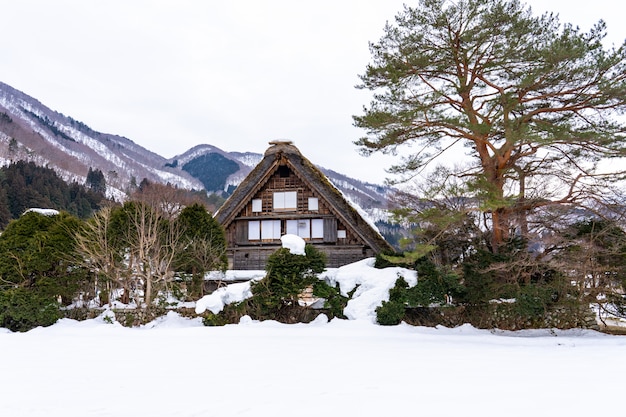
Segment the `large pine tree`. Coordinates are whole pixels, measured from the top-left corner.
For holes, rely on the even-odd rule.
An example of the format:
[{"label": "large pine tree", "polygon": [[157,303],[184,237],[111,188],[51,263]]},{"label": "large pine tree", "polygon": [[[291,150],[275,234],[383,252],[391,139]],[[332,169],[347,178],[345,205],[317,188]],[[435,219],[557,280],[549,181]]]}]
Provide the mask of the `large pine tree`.
[{"label": "large pine tree", "polygon": [[421,172],[434,161],[441,161],[460,145],[464,146],[467,165],[461,175],[488,222],[494,252],[509,238],[512,230],[524,235],[526,214],[540,207],[551,205],[586,205],[604,199],[623,168],[614,163],[612,170],[600,165],[601,161],[626,156],[626,127],[614,117],[626,109],[626,43],[616,49],[603,47],[606,25],[600,21],[587,34],[570,24],[561,24],[554,14],[534,16],[529,8],[515,0],[421,0],[416,8],[407,7],[397,16],[395,24],[388,24],[380,41],[371,45],[372,62],[361,77],[362,87],[374,91],[374,99],[361,116],[355,116],[355,125],[366,130],[367,135],[356,142],[365,154],[378,151],[403,153],[405,159],[390,171],[411,177]]}]

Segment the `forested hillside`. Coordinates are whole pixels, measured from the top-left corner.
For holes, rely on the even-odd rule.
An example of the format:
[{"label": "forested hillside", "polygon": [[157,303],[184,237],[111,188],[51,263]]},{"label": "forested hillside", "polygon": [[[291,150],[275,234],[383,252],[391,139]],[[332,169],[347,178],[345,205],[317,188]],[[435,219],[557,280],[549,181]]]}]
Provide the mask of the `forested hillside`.
[{"label": "forested hillside", "polygon": [[90,171],[90,187],[76,182],[69,184],[59,177],[55,171],[49,168],[37,166],[34,162],[19,161],[0,168],[0,228],[4,229],[11,219],[19,218],[28,208],[50,208],[67,212],[80,218],[86,218],[99,208],[104,199],[102,180],[97,179],[103,177],[99,170]]},{"label": "forested hillside", "polygon": [[239,170],[239,165],[235,162],[217,153],[207,153],[196,158],[188,162],[182,166],[183,170],[202,182],[206,190],[217,192],[224,190],[228,177]]}]

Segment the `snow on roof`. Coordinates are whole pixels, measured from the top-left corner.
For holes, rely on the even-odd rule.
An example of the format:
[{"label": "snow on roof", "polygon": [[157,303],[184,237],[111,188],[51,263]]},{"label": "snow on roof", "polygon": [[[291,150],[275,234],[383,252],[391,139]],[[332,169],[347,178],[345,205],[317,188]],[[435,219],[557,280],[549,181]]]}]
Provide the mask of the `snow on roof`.
[{"label": "snow on roof", "polygon": [[59,211],[54,209],[33,208],[31,208],[26,210],[23,214],[23,215],[30,212],[33,212],[41,214],[47,216],[59,215]]}]

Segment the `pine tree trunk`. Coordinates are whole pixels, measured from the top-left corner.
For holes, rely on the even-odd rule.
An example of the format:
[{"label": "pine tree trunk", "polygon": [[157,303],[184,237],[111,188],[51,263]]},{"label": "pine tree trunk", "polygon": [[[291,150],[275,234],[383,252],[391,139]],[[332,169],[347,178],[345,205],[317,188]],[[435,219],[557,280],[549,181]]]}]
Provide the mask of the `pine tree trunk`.
[{"label": "pine tree trunk", "polygon": [[509,237],[509,233],[510,211],[506,208],[498,208],[493,211],[492,216],[492,244],[493,248],[492,249],[494,253],[498,253],[500,247]]}]

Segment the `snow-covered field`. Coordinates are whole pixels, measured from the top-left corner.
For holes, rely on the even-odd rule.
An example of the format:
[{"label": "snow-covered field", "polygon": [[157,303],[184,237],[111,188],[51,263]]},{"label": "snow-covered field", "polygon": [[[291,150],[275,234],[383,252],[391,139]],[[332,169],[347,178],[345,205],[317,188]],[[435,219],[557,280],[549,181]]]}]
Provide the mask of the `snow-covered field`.
[{"label": "snow-covered field", "polygon": [[490,332],[463,326],[455,329],[400,326],[382,327],[365,320],[324,320],[324,316],[309,324],[294,325],[248,321],[223,327],[204,327],[198,319],[184,319],[173,313],[141,328],[126,328],[101,318],[80,322],[65,319],[48,328],[38,328],[23,334],[0,330],[0,415],[9,417],[178,416],[564,416],[623,415],[626,366],[626,338],[579,330],[563,331]]},{"label": "snow-covered field", "polygon": [[[106,311],[98,318],[81,322],[65,319],[50,327],[17,334],[0,328],[0,417],[191,416],[456,416],[563,416],[624,415],[622,402],[626,386],[626,337],[610,336],[588,330],[507,332],[478,330],[466,325],[455,329],[400,326],[386,327],[375,325],[375,311],[400,275],[412,286],[418,281],[414,272],[399,268],[373,269],[373,258],[324,272],[319,278],[340,286],[342,293],[354,293],[343,313],[352,320],[331,320],[322,315],[310,324],[285,325],[274,322],[254,322],[245,316],[239,324],[220,327],[203,327],[200,318],[184,319],[173,312],[140,328],[124,328]],[[220,311],[224,304],[250,296],[249,283],[236,283],[196,302],[196,311]],[[218,279],[236,280],[236,274],[227,274]]]}]

